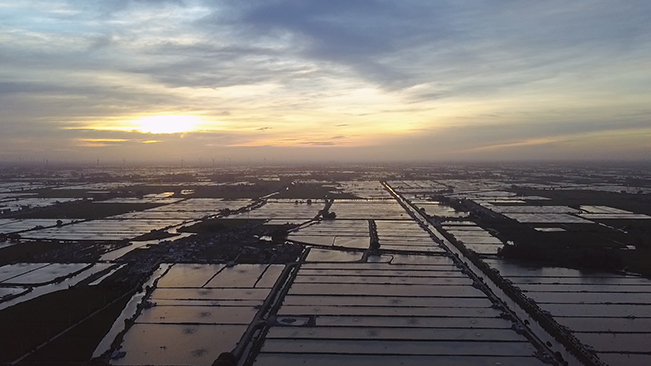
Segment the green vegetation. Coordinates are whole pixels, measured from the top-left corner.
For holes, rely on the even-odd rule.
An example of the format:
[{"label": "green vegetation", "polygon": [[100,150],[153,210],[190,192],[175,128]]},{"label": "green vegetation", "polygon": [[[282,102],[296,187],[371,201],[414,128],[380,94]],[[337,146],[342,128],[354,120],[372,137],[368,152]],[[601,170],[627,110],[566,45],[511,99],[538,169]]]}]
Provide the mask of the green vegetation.
[{"label": "green vegetation", "polygon": [[[498,253],[503,257],[557,266],[587,269],[615,271],[625,270],[651,276],[651,220],[637,219],[594,219],[596,223],[574,224],[523,224],[496,214],[462,200],[447,200],[444,196],[439,199],[458,209],[472,212],[471,218],[481,226],[491,230],[504,242],[511,242],[516,245],[507,245]],[[546,206],[567,206],[578,208],[583,205],[606,206],[642,214],[651,214],[651,195],[592,191],[535,190],[513,187],[512,191],[525,196],[543,196],[551,199],[535,203]],[[558,227],[564,231],[540,232],[534,227]]]},{"label": "green vegetation", "polygon": [[608,270],[618,270],[622,268],[621,252],[625,247],[626,241],[630,239],[623,234],[605,227],[593,224],[575,224],[553,225],[562,227],[565,231],[553,232],[541,232],[534,229],[533,225],[521,224],[513,220],[505,219],[485,218],[478,221],[482,227],[493,229],[502,241],[516,243],[511,246],[507,245],[500,251],[500,255],[504,257],[575,268],[586,268]]},{"label": "green vegetation", "polygon": [[61,364],[70,363],[85,363],[91,359],[93,351],[106,334],[129,300],[131,296],[126,296],[85,321],[25,359],[21,364],[32,364],[57,363]]},{"label": "green vegetation", "polygon": [[[541,233],[530,228],[526,225],[514,224],[504,226],[496,225],[494,221],[487,225],[498,230],[502,235],[518,244],[516,247],[505,247],[501,254],[506,257],[547,262],[563,266],[615,270],[625,270],[651,276],[651,220],[598,219],[594,221],[602,225],[588,224],[561,225],[567,231]],[[577,208],[583,205],[608,206],[636,213],[651,215],[651,195],[579,190],[536,190],[514,189],[518,194],[549,197],[549,201],[543,201],[544,205],[563,205]],[[622,250],[626,246],[633,246],[637,250]]]},{"label": "green vegetation", "polygon": [[21,243],[0,249],[0,265],[3,265],[22,262],[30,262],[42,254],[52,250],[57,250],[61,245],[50,242],[44,242],[38,241],[36,242],[29,242]]},{"label": "green vegetation", "polygon": [[[0,324],[3,324],[3,330],[0,334],[0,362],[12,362],[49,339],[125,294],[125,290],[118,288],[106,288],[98,286],[82,286],[52,293],[15,305],[0,312]],[[67,344],[67,353],[48,346],[33,355],[34,359],[47,360],[55,354],[62,361],[87,361],[98,343],[110,327],[129,297],[125,296],[121,305],[112,306],[110,310],[97,314],[98,318],[78,329],[56,341],[58,345]]]}]

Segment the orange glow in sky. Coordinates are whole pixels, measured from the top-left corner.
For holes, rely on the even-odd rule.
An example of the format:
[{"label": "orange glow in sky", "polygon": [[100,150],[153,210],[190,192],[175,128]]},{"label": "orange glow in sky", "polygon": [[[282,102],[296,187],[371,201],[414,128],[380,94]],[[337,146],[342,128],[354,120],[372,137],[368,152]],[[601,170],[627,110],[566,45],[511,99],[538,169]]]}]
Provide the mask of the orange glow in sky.
[{"label": "orange glow in sky", "polygon": [[163,115],[157,116],[144,117],[131,123],[135,124],[136,130],[144,133],[163,134],[180,133],[196,131],[200,128],[199,125],[205,122],[198,117],[183,115]]}]

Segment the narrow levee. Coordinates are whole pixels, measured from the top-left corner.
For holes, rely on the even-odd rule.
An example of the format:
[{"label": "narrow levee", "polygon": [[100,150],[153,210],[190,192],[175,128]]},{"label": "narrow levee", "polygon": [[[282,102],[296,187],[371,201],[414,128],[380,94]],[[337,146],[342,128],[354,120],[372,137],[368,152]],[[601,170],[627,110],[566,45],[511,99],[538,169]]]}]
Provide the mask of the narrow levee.
[{"label": "narrow levee", "polygon": [[389,191],[410,214],[416,220],[437,236],[439,244],[460,261],[467,270],[493,293],[517,320],[524,330],[540,344],[548,350],[560,362],[566,362],[571,365],[596,365],[600,366],[605,365],[575,337],[552,318],[548,316],[517,289],[512,286],[493,270],[479,257],[459,243],[436,223],[429,220],[414,206],[397,192],[388,184],[384,182],[385,186]]}]

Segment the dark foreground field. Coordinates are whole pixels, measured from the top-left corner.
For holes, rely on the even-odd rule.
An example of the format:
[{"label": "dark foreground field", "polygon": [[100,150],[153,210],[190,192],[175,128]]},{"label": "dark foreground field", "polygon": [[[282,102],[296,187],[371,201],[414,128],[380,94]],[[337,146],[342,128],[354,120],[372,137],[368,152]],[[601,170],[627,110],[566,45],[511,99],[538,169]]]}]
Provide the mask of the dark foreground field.
[{"label": "dark foreground field", "polygon": [[[6,309],[0,312],[0,320],[3,330],[0,334],[0,363],[11,363],[27,355],[19,364],[81,363],[90,360],[93,351],[120,313],[129,299],[129,292],[121,288],[111,288],[96,286],[80,286],[42,296]],[[41,346],[40,350],[32,351]]]}]

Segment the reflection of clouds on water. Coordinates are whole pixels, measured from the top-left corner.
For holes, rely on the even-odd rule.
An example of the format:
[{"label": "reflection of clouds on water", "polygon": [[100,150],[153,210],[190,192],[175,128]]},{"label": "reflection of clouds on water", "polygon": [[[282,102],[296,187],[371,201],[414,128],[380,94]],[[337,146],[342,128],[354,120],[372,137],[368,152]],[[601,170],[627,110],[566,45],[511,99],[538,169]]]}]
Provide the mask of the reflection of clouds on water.
[{"label": "reflection of clouds on water", "polygon": [[193,350],[191,353],[193,357],[201,357],[208,353],[208,350],[204,349],[195,349],[197,350]]},{"label": "reflection of clouds on water", "polygon": [[499,259],[485,259],[490,266],[499,270],[501,275],[525,291],[526,296],[536,301],[543,311],[547,311],[562,325],[569,327],[579,340],[593,347],[601,359],[605,360],[610,364],[624,364],[637,360],[631,364],[648,364],[648,355],[639,354],[647,351],[650,338],[647,331],[651,325],[650,313],[651,297],[651,280],[635,276],[629,276],[604,272],[584,272],[573,269],[550,267],[533,267]]}]

